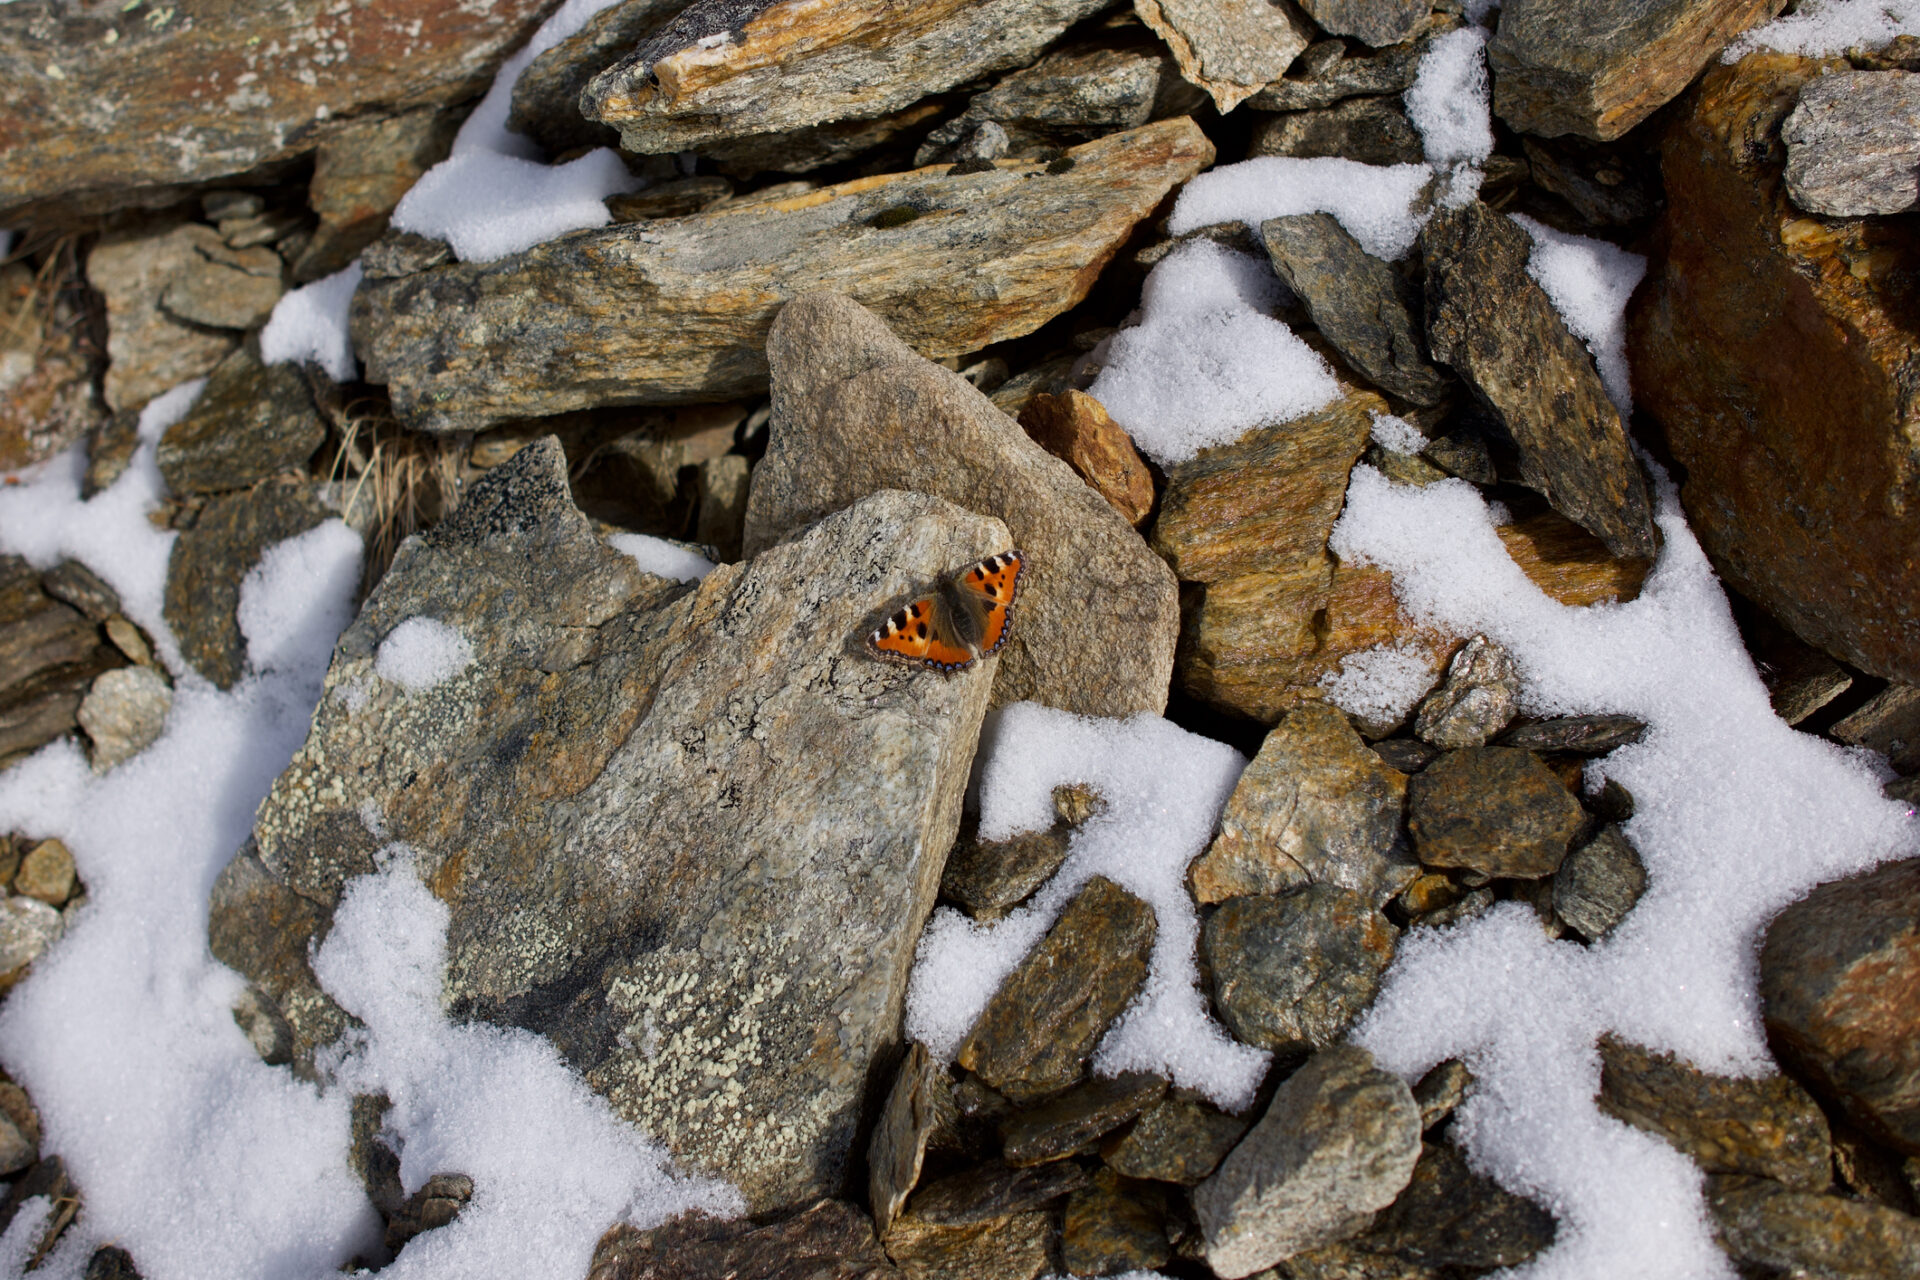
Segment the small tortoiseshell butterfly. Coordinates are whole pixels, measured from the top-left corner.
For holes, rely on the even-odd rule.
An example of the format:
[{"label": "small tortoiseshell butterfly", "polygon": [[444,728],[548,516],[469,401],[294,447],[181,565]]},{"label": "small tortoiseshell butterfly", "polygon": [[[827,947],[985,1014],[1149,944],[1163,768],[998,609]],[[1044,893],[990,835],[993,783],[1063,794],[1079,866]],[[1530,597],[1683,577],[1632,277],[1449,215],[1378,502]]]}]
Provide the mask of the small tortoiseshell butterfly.
[{"label": "small tortoiseshell butterfly", "polygon": [[987,557],[942,578],[932,592],[905,605],[867,638],[868,649],[876,656],[953,673],[1000,649],[1009,635],[1013,607],[1026,557],[1017,549]]}]

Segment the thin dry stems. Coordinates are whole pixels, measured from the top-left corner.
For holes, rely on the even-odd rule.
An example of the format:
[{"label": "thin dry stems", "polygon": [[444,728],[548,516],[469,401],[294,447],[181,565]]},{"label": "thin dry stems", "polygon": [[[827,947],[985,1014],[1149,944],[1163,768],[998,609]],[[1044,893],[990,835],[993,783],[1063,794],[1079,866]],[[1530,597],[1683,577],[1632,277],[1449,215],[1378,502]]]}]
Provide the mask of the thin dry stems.
[{"label": "thin dry stems", "polygon": [[437,522],[455,504],[463,482],[468,444],[464,438],[443,438],[407,431],[394,420],[384,403],[370,399],[349,403],[335,422],[341,438],[327,479],[345,484],[343,507],[347,512],[366,512],[367,550],[362,588],[368,590],[383,576],[404,538]]}]

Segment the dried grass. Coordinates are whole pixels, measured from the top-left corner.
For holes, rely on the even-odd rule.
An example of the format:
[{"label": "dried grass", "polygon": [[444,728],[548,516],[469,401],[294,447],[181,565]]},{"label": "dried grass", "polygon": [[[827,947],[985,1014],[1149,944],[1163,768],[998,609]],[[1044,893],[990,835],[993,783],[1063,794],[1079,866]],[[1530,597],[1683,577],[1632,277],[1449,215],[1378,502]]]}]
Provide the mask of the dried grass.
[{"label": "dried grass", "polygon": [[470,441],[465,437],[438,437],[406,430],[392,416],[384,401],[369,398],[348,403],[333,419],[339,441],[327,479],[343,484],[342,505],[354,525],[365,530],[367,549],[361,592],[369,592],[385,573],[403,539],[432,526],[454,508],[468,478]]}]

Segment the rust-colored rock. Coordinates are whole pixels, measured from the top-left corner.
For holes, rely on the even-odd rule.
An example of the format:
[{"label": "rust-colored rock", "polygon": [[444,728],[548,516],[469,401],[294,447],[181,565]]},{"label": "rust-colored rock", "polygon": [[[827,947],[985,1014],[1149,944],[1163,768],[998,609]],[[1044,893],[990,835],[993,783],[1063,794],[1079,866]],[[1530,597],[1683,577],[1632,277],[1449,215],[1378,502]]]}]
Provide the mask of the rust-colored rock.
[{"label": "rust-colored rock", "polygon": [[1145,521],[1151,510],[1154,496],[1152,476],[1129,436],[1111,417],[1099,401],[1079,390],[1069,389],[1057,396],[1044,393],[1035,396],[1018,416],[1023,430],[1051,454],[1064,460],[1128,521],[1137,527]]},{"label": "rust-colored rock", "polygon": [[391,212],[420,176],[447,155],[462,118],[458,113],[427,107],[399,115],[352,122],[318,147],[308,201],[321,220],[311,240],[294,263],[294,274],[301,280],[317,279],[346,267],[359,252],[385,232]]},{"label": "rust-colored rock", "polygon": [[803,292],[837,289],[878,313],[916,350],[933,357],[962,354],[1028,332],[1083,299],[1103,266],[1173,187],[1212,162],[1213,148],[1193,122],[1182,117],[1099,139],[1067,152],[1071,165],[1015,162],[990,171],[950,177],[947,167],[861,179],[778,201],[729,205],[691,217],[627,224],[566,236],[491,264],[454,264],[361,285],[353,307],[354,342],[372,381],[385,382],[408,425],[437,432],[481,429],[502,421],[607,404],[687,403],[761,392],[767,387],[765,335],[781,305]]},{"label": "rust-colored rock", "polygon": [[1877,675],[1920,684],[1920,296],[1914,286],[1920,239],[1906,219],[1829,220],[1804,217],[1787,201],[1779,129],[1803,85],[1834,63],[1757,53],[1707,73],[1662,141],[1662,164],[1668,200],[1647,279],[1630,312],[1630,353],[1640,402],[1662,425],[1675,458],[1688,470],[1681,496],[1691,524],[1720,574],[1809,642]]},{"label": "rust-colored rock", "polygon": [[451,5],[441,0],[390,0],[377,6],[337,4],[330,0],[279,0],[271,5],[185,0],[166,5],[72,5],[60,0],[18,0],[0,7],[0,215],[16,222],[15,211],[92,211],[171,201],[182,187],[280,164],[312,151],[342,123],[371,115],[467,101],[484,90],[500,61],[527,39],[559,0],[499,0]]}]

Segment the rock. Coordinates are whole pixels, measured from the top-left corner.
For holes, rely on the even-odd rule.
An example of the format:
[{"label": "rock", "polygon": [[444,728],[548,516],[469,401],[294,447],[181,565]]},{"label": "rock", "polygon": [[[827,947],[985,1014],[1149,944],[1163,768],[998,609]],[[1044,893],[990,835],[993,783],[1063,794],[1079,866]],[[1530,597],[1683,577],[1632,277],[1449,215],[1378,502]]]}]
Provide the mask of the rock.
[{"label": "rock", "polygon": [[719,1221],[701,1216],[685,1217],[644,1232],[624,1222],[614,1224],[596,1243],[586,1280],[705,1280],[723,1275],[738,1280],[898,1280],[901,1275],[880,1249],[866,1215],[849,1203],[824,1198],[789,1218],[764,1225],[747,1220]]},{"label": "rock", "polygon": [[638,191],[608,197],[606,204],[615,221],[624,223],[649,219],[687,216],[704,211],[731,199],[734,185],[726,178],[717,176],[697,176],[646,187]]},{"label": "rock", "polygon": [[94,393],[93,360],[89,326],[79,303],[84,285],[70,255],[56,255],[37,272],[22,261],[0,266],[0,469],[12,471],[34,465],[64,451],[97,425],[103,416]]},{"label": "rock", "polygon": [[68,558],[40,576],[41,587],[48,595],[80,611],[91,623],[108,623],[121,612],[122,604],[116,591],[84,565]]},{"label": "rock", "polygon": [[1582,807],[1555,775],[1533,753],[1506,747],[1479,747],[1450,752],[1409,781],[1407,827],[1421,862],[1429,866],[1462,868],[1488,878],[1537,878],[1550,875],[1561,865],[1570,842],[1586,820]]},{"label": "rock", "polygon": [[[854,159],[883,147],[889,148],[887,159],[898,165],[906,160],[905,147],[912,137],[938,117],[942,110],[939,100],[926,100],[873,119],[844,120],[775,133],[759,134],[709,144],[701,149],[725,175],[745,180],[768,170],[801,174]],[[769,188],[762,188],[746,199],[765,198]]]},{"label": "rock", "polygon": [[1414,731],[1430,744],[1447,750],[1482,746],[1504,729],[1514,716],[1521,687],[1518,669],[1504,648],[1483,636],[1472,637],[1452,658],[1445,683],[1421,703],[1415,720]]},{"label": "rock", "polygon": [[245,672],[248,650],[236,616],[241,582],[267,548],[315,527],[329,517],[309,482],[271,483],[210,498],[193,525],[175,540],[169,560],[163,616],[179,641],[182,654],[200,673],[221,689],[231,688]]},{"label": "rock", "polygon": [[688,7],[686,0],[616,0],[592,15],[574,34],[537,55],[524,69],[513,86],[508,128],[533,138],[552,155],[585,146],[616,145],[618,131],[582,116],[580,98],[589,81],[652,36],[663,24]]},{"label": "rock", "polygon": [[1616,557],[1650,558],[1656,550],[1650,496],[1618,412],[1604,389],[1586,346],[1569,332],[1542,288],[1525,272],[1532,241],[1522,228],[1478,202],[1438,213],[1421,232],[1420,245],[1426,268],[1427,337],[1434,357],[1454,368],[1519,446],[1521,482],[1544,495],[1557,510],[1599,537]]},{"label": "rock", "polygon": [[157,462],[170,490],[178,496],[243,488],[283,471],[302,470],[326,438],[326,429],[298,366],[291,364],[261,365],[256,343],[248,341],[221,361],[209,376],[207,386],[185,416],[164,431],[156,451]]},{"label": "rock", "polygon": [[1459,1059],[1449,1059],[1432,1068],[1413,1085],[1412,1094],[1420,1109],[1423,1130],[1430,1130],[1459,1106],[1474,1081],[1470,1070]]},{"label": "rock", "polygon": [[[1913,241],[1903,223],[1809,220],[1792,209],[1781,179],[1784,154],[1775,132],[1799,90],[1830,64],[1770,54],[1709,70],[1664,134],[1661,151],[1668,206],[1654,239],[1648,276],[1628,309],[1628,335],[1638,403],[1655,418],[1687,477],[1680,494],[1690,523],[1720,576],[1805,641],[1865,671],[1909,684],[1920,684],[1920,564],[1911,553],[1920,537],[1920,460],[1913,449],[1909,388],[1920,345],[1901,297]],[[1886,459],[1885,465],[1857,466],[1866,457]]]},{"label": "rock", "polygon": [[1836,1196],[1807,1194],[1758,1178],[1720,1176],[1708,1179],[1707,1205],[1723,1248],[1734,1258],[1761,1273],[1820,1277],[1824,1280],[1871,1280],[1920,1272],[1920,1221],[1893,1210]]},{"label": "rock", "polygon": [[877,317],[842,297],[816,295],[795,300],[783,311],[768,340],[775,403],[766,455],[754,470],[744,536],[749,557],[822,516],[881,488],[901,488],[939,495],[1002,519],[1028,558],[1010,639],[1000,655],[993,703],[1035,700],[1083,714],[1118,716],[1163,709],[1172,664],[1179,602],[1172,576],[1121,517],[1065,464],[1050,456],[964,379],[915,355]]},{"label": "rock", "polygon": [[159,304],[170,286],[207,261],[201,252],[225,253],[226,248],[214,228],[188,222],[162,232],[130,230],[103,235],[87,258],[87,280],[104,298],[107,310],[109,363],[103,386],[104,399],[112,410],[137,410],[158,394],[192,378],[209,373],[236,344],[232,335],[208,332],[167,313]]},{"label": "rock", "polygon": [[384,1242],[389,1251],[397,1253],[412,1239],[424,1232],[444,1226],[455,1220],[472,1197],[474,1184],[469,1176],[458,1174],[435,1174],[407,1199],[387,1224]]},{"label": "rock", "polygon": [[1229,0],[1134,0],[1134,12],[1169,46],[1185,79],[1207,92],[1220,112],[1228,112],[1266,85],[1280,78],[1312,41],[1313,25],[1287,0],[1265,4],[1247,4]]},{"label": "rock", "polygon": [[1164,1265],[1171,1256],[1164,1223],[1165,1211],[1163,1194],[1155,1187],[1123,1181],[1109,1169],[1096,1172],[1092,1184],[1070,1195],[1064,1212],[1062,1232],[1062,1258],[1068,1275],[1094,1276],[1133,1271],[1148,1271]]},{"label": "rock", "polygon": [[1457,20],[1436,14],[1426,33],[1416,42],[1398,44],[1371,54],[1348,55],[1343,41],[1331,40],[1315,44],[1297,59],[1286,75],[1247,99],[1247,106],[1260,111],[1290,111],[1319,109],[1353,97],[1398,94],[1412,86],[1418,63],[1431,39],[1458,25]]},{"label": "rock", "polygon": [[[1183,118],[1100,139],[1069,151],[1072,167],[1018,164],[955,177],[941,169],[866,178],[785,200],[730,204],[693,217],[619,225],[567,235],[494,263],[448,264],[361,284],[353,303],[352,336],[369,380],[387,384],[397,413],[414,428],[446,433],[599,405],[685,403],[761,393],[767,385],[764,337],[785,301],[815,289],[842,289],[883,315],[916,350],[933,357],[966,353],[1027,332],[1082,300],[1102,266],[1170,190],[1212,161],[1213,147]],[[644,305],[649,323],[631,324],[635,305]]]},{"label": "rock", "polygon": [[996,920],[1028,897],[1055,874],[1067,856],[1070,832],[1062,823],[1046,830],[1018,835],[1005,841],[987,842],[964,834],[949,855],[941,884],[941,896],[959,905],[976,920]]},{"label": "rock", "polygon": [[1027,67],[1006,75],[992,88],[971,98],[964,112],[934,129],[913,157],[916,166],[959,159],[958,148],[983,125],[997,126],[1007,142],[1006,153],[1018,158],[1049,158],[1040,153],[1108,133],[1139,127],[1155,118],[1187,112],[1201,99],[1187,88],[1164,50],[1141,41],[1106,42],[1068,46]]},{"label": "rock", "polygon": [[1525,1263],[1553,1243],[1556,1234],[1553,1216],[1531,1201],[1508,1192],[1490,1179],[1470,1170],[1464,1157],[1449,1143],[1424,1143],[1410,1182],[1390,1206],[1380,1213],[1370,1228],[1352,1243],[1372,1251],[1392,1254],[1425,1267],[1510,1268]]},{"label": "rock", "polygon": [[386,231],[390,214],[414,183],[448,154],[463,117],[456,111],[425,107],[400,114],[346,123],[318,146],[307,198],[320,223],[292,265],[295,278],[306,282],[339,271]]},{"label": "rock", "polygon": [[1321,29],[1335,35],[1351,36],[1374,48],[1399,44],[1418,34],[1430,19],[1430,9],[1424,0],[1301,0],[1301,5]]},{"label": "rock", "polygon": [[366,279],[396,279],[453,261],[452,249],[448,243],[411,232],[398,232],[391,229],[365,249],[362,255],[363,274]]},{"label": "rock", "polygon": [[0,1115],[0,1174],[11,1175],[23,1170],[38,1159],[38,1143],[28,1139],[8,1115]]},{"label": "rock", "polygon": [[1045,937],[996,991],[960,1048],[956,1061],[1018,1104],[1073,1085],[1085,1072],[1088,1057],[1114,1017],[1127,1007],[1146,980],[1148,957],[1158,928],[1152,908],[1103,876],[1095,876],[1070,900]]},{"label": "rock", "polygon": [[62,841],[56,838],[39,842],[26,852],[13,878],[13,892],[41,901],[54,908],[62,907],[72,895],[75,887],[75,865],[71,853]]},{"label": "rock", "polygon": [[720,562],[731,563],[740,559],[747,502],[750,495],[751,462],[740,455],[726,454],[697,463],[695,486],[698,512],[694,540],[712,547],[719,553]]},{"label": "rock", "polygon": [[1604,755],[1619,747],[1640,741],[1646,730],[1645,723],[1627,716],[1596,715],[1563,717],[1520,723],[1499,736],[1499,744],[1538,752],[1570,752],[1589,755]]},{"label": "rock", "polygon": [[1769,1042],[1785,1067],[1818,1092],[1841,1104],[1869,1133],[1910,1155],[1920,1154],[1920,859],[1908,859],[1853,878],[1826,883],[1776,916],[1767,929],[1760,957],[1760,993]]},{"label": "rock", "polygon": [[1395,1255],[1375,1253],[1348,1243],[1334,1243],[1293,1255],[1271,1274],[1284,1276],[1286,1280],[1443,1280],[1445,1273],[1409,1262]]},{"label": "rock", "polygon": [[1145,523],[1154,503],[1154,488],[1151,473],[1125,430],[1116,424],[1100,402],[1083,392],[1069,388],[1059,395],[1036,394],[1017,415],[1021,428],[1047,452],[1065,461],[1129,523],[1137,528]]},{"label": "rock", "polygon": [[[47,593],[41,576],[19,557],[0,556],[0,765],[77,727],[77,713],[85,691],[95,676],[122,661],[81,611]],[[46,576],[61,588],[59,567]]]},{"label": "rock", "polygon": [[1655,175],[1644,173],[1638,149],[1607,149],[1570,136],[1551,142],[1522,137],[1527,173],[1533,184],[1563,201],[1583,223],[1595,228],[1636,226],[1653,217],[1661,204]]},{"label": "rock", "polygon": [[1308,703],[1291,712],[1270,734],[1241,776],[1222,815],[1219,835],[1189,870],[1196,899],[1205,905],[1248,894],[1273,894],[1316,884],[1339,886],[1380,903],[1401,891],[1419,869],[1395,850],[1407,778],[1368,751],[1343,714],[1326,703]]},{"label": "rock", "polygon": [[124,666],[95,678],[93,687],[87,691],[76,719],[94,746],[92,757],[95,773],[104,773],[152,746],[167,724],[167,710],[173,706],[173,690],[161,674],[149,666]]},{"label": "rock", "polygon": [[[679,1167],[732,1181],[755,1214],[808,1203],[847,1178],[869,1076],[896,1042],[909,968],[953,836],[993,666],[948,678],[874,662],[848,646],[880,603],[941,568],[1007,545],[1003,526],[921,495],[880,493],[743,565],[718,567],[693,588],[652,576],[598,538],[568,497],[565,456],[549,436],[482,476],[453,515],[406,544],[339,644],[310,736],[258,810],[255,856],[235,859],[212,895],[213,952],[279,1000],[305,1063],[331,1024],[325,1006],[300,993],[306,948],[349,878],[372,870],[374,849],[392,839],[418,847],[419,872],[450,912],[443,1003],[455,1019],[522,1027],[547,1038],[617,1114],[668,1147]],[[470,665],[437,685],[411,691],[376,674],[381,640],[404,619],[425,615],[459,631],[474,649]],[[313,908],[280,923],[275,886]],[[386,836],[368,835],[361,813],[381,813]]]},{"label": "rock", "polygon": [[1382,97],[1347,98],[1329,107],[1280,114],[1257,125],[1249,147],[1248,158],[1271,155],[1307,158],[1339,156],[1368,164],[1385,165],[1423,162],[1423,143],[1404,113]]},{"label": "rock", "polygon": [[1801,1192],[1824,1192],[1833,1179],[1827,1121],[1812,1098],[1789,1077],[1777,1074],[1753,1079],[1714,1077],[1667,1053],[1658,1053],[1609,1035],[1601,1037],[1602,1079],[1598,1104],[1605,1113],[1667,1141],[1710,1173],[1752,1175],[1771,1179]]},{"label": "rock", "polygon": [[1159,1180],[1191,1187],[1209,1175],[1249,1128],[1247,1120],[1218,1111],[1197,1098],[1177,1091],[1145,1111],[1131,1128],[1102,1144],[1102,1160],[1126,1178]]},{"label": "rock", "polygon": [[1909,1170],[1920,1173],[1920,1158],[1902,1156],[1876,1144],[1844,1117],[1834,1117],[1830,1127],[1832,1139],[1832,1166],[1836,1192],[1852,1192],[1857,1198],[1900,1211],[1911,1217],[1920,1217],[1920,1201],[1916,1200],[1913,1177],[1908,1176]]},{"label": "rock", "polygon": [[17,895],[0,898],[0,990],[4,990],[25,975],[28,966],[60,936],[63,926],[61,914],[51,906],[35,898]]},{"label": "rock", "polygon": [[917,1184],[931,1136],[944,1119],[941,1111],[953,1108],[943,1065],[931,1059],[924,1044],[916,1041],[909,1045],[872,1135],[868,1150],[868,1192],[876,1229],[882,1236]]},{"label": "rock", "polygon": [[235,329],[252,329],[264,324],[284,290],[282,258],[265,245],[235,250],[219,235],[213,241],[198,243],[160,293],[160,308],[176,319],[202,326]]},{"label": "rock", "polygon": [[1128,1073],[1117,1076],[1096,1078],[1068,1089],[1008,1118],[1002,1123],[1003,1155],[1009,1165],[1020,1169],[1059,1160],[1080,1152],[1134,1118],[1165,1095],[1168,1083],[1160,1077],[1143,1073]]},{"label": "rock", "polygon": [[1418,302],[1414,291],[1390,266],[1368,254],[1331,214],[1315,213],[1272,219],[1261,224],[1260,232],[1276,272],[1306,306],[1316,326],[1352,368],[1384,391],[1423,406],[1440,403],[1448,388],[1447,380],[1428,360],[1415,330]]},{"label": "rock", "polygon": [[1596,4],[1556,0],[1518,0],[1504,7],[1487,55],[1494,87],[1493,112],[1519,132],[1548,138],[1570,133],[1602,141],[1619,137],[1677,95],[1739,33],[1778,14],[1785,0],[1602,0]]},{"label": "rock", "polygon": [[1589,841],[1570,852],[1552,878],[1552,907],[1557,916],[1591,941],[1606,937],[1634,906],[1647,886],[1645,869],[1632,845],[1614,824],[1607,825]]},{"label": "rock", "polygon": [[77,691],[63,689],[52,692],[28,696],[0,709],[0,768],[10,765],[21,757],[77,727],[77,712],[83,696]]},{"label": "rock", "polygon": [[1058,1161],[1017,1169],[998,1162],[946,1177],[927,1186],[913,1196],[912,1213],[922,1224],[960,1226],[1000,1219],[1041,1209],[1088,1184],[1088,1174],[1078,1163]]},{"label": "rock", "polygon": [[585,117],[619,129],[622,149],[643,154],[679,152],[749,135],[782,132],[827,122],[878,117],[970,80],[1031,62],[1068,27],[1104,7],[1105,0],[993,0],[965,6],[904,7],[874,0],[816,8],[797,4],[698,0],[588,82],[578,101]]},{"label": "rock", "polygon": [[230,1011],[235,1021],[260,1059],[269,1065],[287,1065],[293,1060],[294,1044],[292,1028],[273,1001],[249,983],[236,999]]},{"label": "rock", "polygon": [[1439,749],[1425,742],[1409,737],[1394,737],[1370,743],[1370,749],[1390,767],[1404,774],[1410,775],[1423,769],[1442,753]]},{"label": "rock", "polygon": [[1827,655],[1797,639],[1792,633],[1757,609],[1749,609],[1735,613],[1746,645],[1767,690],[1776,715],[1789,725],[1797,725],[1852,686],[1852,676]]},{"label": "rock", "polygon": [[83,1280],[142,1280],[141,1274],[128,1251],[117,1245],[102,1245],[89,1258]]},{"label": "rock", "polygon": [[[366,14],[318,0],[291,0],[268,11],[251,5],[213,9],[96,7],[83,12],[50,0],[29,0],[0,14],[0,117],[9,123],[0,138],[0,220],[9,223],[176,201],[183,187],[280,166],[312,151],[335,130],[380,114],[465,102],[481,94],[505,55],[524,44],[553,7],[549,0],[506,0],[470,12],[428,0],[398,0]],[[130,66],[165,68],[166,75],[129,78]]]},{"label": "rock", "polygon": [[1784,179],[1789,198],[1803,211],[1833,217],[1853,217],[1899,213],[1920,202],[1920,182],[1914,177],[1920,163],[1920,74],[1899,70],[1838,72],[1817,77],[1801,90],[1797,104],[1780,129],[1787,153]]},{"label": "rock", "polygon": [[1033,1280],[1048,1273],[1056,1242],[1055,1215],[1049,1212],[1022,1213],[958,1226],[929,1224],[911,1212],[896,1221],[884,1243],[887,1252],[908,1280]]},{"label": "rock", "polygon": [[1397,932],[1366,898],[1330,884],[1314,884],[1282,896],[1252,896],[1229,899],[1205,921],[1200,950],[1211,976],[1214,1005],[1226,1027],[1242,1042],[1290,1056],[1335,1045],[1372,1002],[1394,953]]},{"label": "rock", "polygon": [[1342,1045],[1319,1052],[1281,1085],[1261,1120],[1211,1177],[1194,1189],[1193,1203],[1204,1233],[1206,1262],[1225,1280],[1238,1280],[1299,1252],[1354,1235],[1409,1184],[1421,1149],[1419,1113],[1404,1082],[1374,1066],[1370,1055],[1355,1046]]},{"label": "rock", "polygon": [[1861,707],[1835,723],[1828,732],[1842,743],[1869,748],[1885,756],[1892,767],[1904,775],[1920,769],[1920,689],[1909,685],[1891,684]]}]

